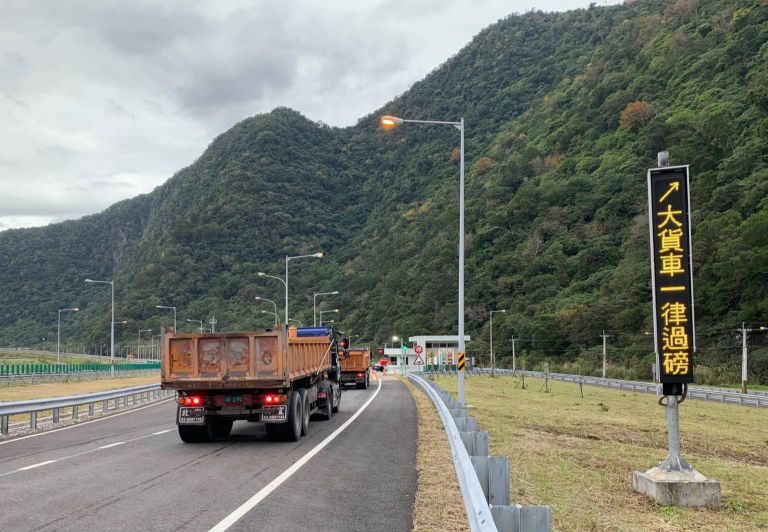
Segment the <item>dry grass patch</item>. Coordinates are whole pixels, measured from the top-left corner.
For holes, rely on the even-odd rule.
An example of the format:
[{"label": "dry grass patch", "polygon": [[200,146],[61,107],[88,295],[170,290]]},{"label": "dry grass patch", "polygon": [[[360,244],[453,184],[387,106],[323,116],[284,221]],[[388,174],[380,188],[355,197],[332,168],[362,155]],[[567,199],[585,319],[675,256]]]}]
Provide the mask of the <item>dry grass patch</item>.
[{"label": "dry grass patch", "polygon": [[417,489],[413,511],[413,531],[469,531],[464,505],[455,471],[449,443],[441,420],[432,402],[421,389],[413,385],[406,379],[401,379],[411,392],[417,406],[418,422],[418,446],[416,467],[418,472]]},{"label": "dry grass patch", "polygon": [[84,394],[158,383],[159,383],[159,373],[145,376],[134,376],[122,378],[90,380],[67,382],[44,383],[0,388],[0,401],[15,401],[39,399]]},{"label": "dry grass patch", "polygon": [[[721,481],[723,506],[721,510],[673,508],[660,507],[632,488],[631,479],[633,470],[646,470],[658,464],[666,456],[667,442],[664,410],[656,404],[656,396],[584,386],[584,398],[580,398],[578,385],[551,381],[549,394],[539,390],[543,381],[526,377],[527,389],[522,389],[516,377],[471,377],[466,379],[466,398],[479,424],[491,436],[491,454],[511,457],[511,497],[513,503],[550,505],[553,513],[553,528],[557,530],[768,530],[768,411],[689,400],[681,406],[681,424],[683,455],[703,475]],[[436,381],[447,390],[456,393],[456,378],[440,377]]]}]

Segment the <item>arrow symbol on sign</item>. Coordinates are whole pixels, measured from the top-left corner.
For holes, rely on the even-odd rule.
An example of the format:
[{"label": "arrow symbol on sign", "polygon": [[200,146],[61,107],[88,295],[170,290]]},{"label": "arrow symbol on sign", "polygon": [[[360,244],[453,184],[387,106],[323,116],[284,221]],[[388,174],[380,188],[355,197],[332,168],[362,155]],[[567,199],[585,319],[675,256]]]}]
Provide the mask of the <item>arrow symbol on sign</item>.
[{"label": "arrow symbol on sign", "polygon": [[659,199],[659,203],[663,202],[672,192],[679,190],[680,186],[680,182],[678,181],[673,181],[675,182],[670,183],[669,188],[663,196]]}]

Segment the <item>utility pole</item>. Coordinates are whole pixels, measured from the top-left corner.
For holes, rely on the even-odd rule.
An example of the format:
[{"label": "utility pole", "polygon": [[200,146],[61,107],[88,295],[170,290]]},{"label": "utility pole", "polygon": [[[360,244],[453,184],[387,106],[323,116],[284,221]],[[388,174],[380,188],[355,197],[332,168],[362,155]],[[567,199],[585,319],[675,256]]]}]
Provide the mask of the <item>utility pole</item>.
[{"label": "utility pole", "polygon": [[517,340],[517,339],[514,338],[514,335],[512,335],[512,340],[511,338],[512,344],[512,365],[513,375],[514,375],[516,368],[516,361],[515,344]]},{"label": "utility pole", "polygon": [[606,334],[605,329],[600,336],[603,340],[603,349],[602,356],[603,354],[602,365],[602,377],[606,379],[607,359],[607,338],[611,336]]},{"label": "utility pole", "polygon": [[747,385],[748,381],[748,364],[747,341],[747,337],[748,333],[752,332],[767,331],[768,327],[760,327],[757,329],[747,329],[744,322],[742,322],[742,327],[736,330],[742,333],[742,366],[741,389],[741,393],[748,393],[748,389]]},{"label": "utility pole", "polygon": [[211,333],[215,333],[215,328],[218,322],[216,320],[214,315],[212,315],[212,317],[209,323],[210,323],[211,327]]}]

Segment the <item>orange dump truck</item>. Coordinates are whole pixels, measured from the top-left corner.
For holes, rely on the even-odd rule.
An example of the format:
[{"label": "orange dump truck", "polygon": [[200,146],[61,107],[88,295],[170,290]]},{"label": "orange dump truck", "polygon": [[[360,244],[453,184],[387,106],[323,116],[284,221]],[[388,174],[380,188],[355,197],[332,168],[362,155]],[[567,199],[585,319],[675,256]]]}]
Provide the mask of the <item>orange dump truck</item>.
[{"label": "orange dump truck", "polygon": [[326,327],[268,330],[256,332],[199,334],[165,334],[163,341],[161,364],[161,387],[178,391],[177,422],[180,438],[188,443],[208,441],[228,436],[236,419],[265,423],[268,439],[275,441],[296,441],[309,430],[310,415],[317,413],[328,419],[338,410],[341,394],[339,361],[346,356],[346,340],[339,341],[333,329]]},{"label": "orange dump truck", "polygon": [[363,347],[356,346],[349,348],[347,358],[341,360],[341,377],[340,381],[342,385],[349,384],[354,384],[359,388],[365,389],[369,386],[370,370],[370,347],[367,346]]}]

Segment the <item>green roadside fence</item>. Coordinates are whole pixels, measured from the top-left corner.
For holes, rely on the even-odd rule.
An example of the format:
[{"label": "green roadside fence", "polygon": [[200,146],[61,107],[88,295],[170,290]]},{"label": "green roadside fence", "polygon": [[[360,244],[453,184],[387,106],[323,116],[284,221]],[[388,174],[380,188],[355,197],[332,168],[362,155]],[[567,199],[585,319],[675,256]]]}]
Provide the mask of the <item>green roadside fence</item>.
[{"label": "green roadside fence", "polygon": [[[25,375],[70,374],[93,372],[103,372],[110,371],[111,364],[41,364],[23,363],[21,364],[10,364],[0,365],[0,376]],[[160,362],[135,363],[118,363],[114,364],[114,369],[121,372],[128,371],[147,370],[160,369]]]}]

